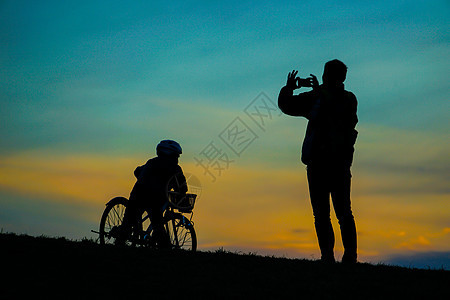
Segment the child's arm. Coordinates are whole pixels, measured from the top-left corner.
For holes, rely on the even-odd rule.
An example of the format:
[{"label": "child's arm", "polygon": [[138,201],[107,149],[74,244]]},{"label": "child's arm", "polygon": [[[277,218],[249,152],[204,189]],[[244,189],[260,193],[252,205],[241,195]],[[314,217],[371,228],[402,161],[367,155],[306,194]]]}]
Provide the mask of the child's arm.
[{"label": "child's arm", "polygon": [[180,166],[179,168],[179,172],[175,175],[178,183],[180,184],[178,186],[176,192],[183,194],[185,194],[188,190],[186,179]]}]

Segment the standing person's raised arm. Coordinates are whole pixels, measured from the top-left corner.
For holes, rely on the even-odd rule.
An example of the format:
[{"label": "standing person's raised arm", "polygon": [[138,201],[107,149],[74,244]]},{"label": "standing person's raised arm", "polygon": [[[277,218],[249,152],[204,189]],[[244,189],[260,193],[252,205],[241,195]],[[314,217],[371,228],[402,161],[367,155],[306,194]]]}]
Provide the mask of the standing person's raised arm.
[{"label": "standing person's raised arm", "polygon": [[293,95],[293,90],[303,87],[310,87],[317,88],[318,84],[317,80],[315,76],[311,74],[311,77],[304,79],[295,76],[299,72],[294,70],[288,74],[286,86],[283,87],[280,91],[278,99],[278,105],[281,111],[286,114],[293,116],[299,116],[308,117],[309,112],[312,106],[314,97],[314,91],[298,94],[300,95]]}]

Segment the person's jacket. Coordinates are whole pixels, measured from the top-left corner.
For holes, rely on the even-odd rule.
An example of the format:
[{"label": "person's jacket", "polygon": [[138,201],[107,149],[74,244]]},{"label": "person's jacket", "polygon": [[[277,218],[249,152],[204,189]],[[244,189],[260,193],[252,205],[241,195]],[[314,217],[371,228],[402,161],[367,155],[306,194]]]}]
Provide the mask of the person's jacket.
[{"label": "person's jacket", "polygon": [[357,100],[354,94],[344,89],[343,83],[340,87],[327,88],[323,85],[308,92],[301,93],[298,95],[293,95],[293,90],[286,86],[281,89],[278,99],[278,105],[281,111],[292,116],[301,116],[308,119],[308,124],[302,148],[302,154],[301,159],[303,163],[309,166],[316,165],[339,166],[350,167],[353,160],[354,146],[357,136],[357,132],[355,128],[358,121],[357,114]]},{"label": "person's jacket", "polygon": [[147,199],[138,199],[141,201],[155,201],[161,203],[167,200],[167,192],[172,189],[179,193],[187,193],[187,186],[185,177],[176,157],[168,157],[158,156],[147,161],[145,165],[137,167],[134,172],[135,177],[137,178],[137,182],[135,184],[131,193],[136,197]]}]

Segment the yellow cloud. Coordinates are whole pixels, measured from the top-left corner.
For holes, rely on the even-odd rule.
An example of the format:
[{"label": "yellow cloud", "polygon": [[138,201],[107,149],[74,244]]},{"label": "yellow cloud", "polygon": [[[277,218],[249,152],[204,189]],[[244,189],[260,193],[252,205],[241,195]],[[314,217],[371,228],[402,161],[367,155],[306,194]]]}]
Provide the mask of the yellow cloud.
[{"label": "yellow cloud", "polygon": [[[214,183],[195,162],[187,157],[180,159],[183,170],[198,177],[203,187],[202,196],[198,199],[194,212],[194,220],[201,249],[225,247],[235,249],[260,249],[262,253],[285,253],[291,256],[307,257],[312,254],[318,257],[318,249],[309,197],[305,170],[298,161],[298,152],[291,155],[296,161],[289,165],[278,166],[272,162],[277,159],[253,161],[238,160],[222,173]],[[446,227],[449,214],[447,195],[427,190],[421,193],[408,192],[415,186],[426,184],[434,179],[425,174],[392,174],[369,169],[361,165],[354,170],[352,202],[359,234],[358,241],[361,254],[368,257],[408,249],[421,249],[447,251],[450,244],[448,240],[450,229]],[[105,156],[86,154],[53,153],[49,151],[35,151],[0,157],[0,190],[48,199],[52,201],[89,203],[98,206],[99,211],[95,221],[99,220],[102,207],[110,198],[121,195],[127,197],[135,181],[132,170],[146,160],[130,156]],[[335,230],[337,254],[342,252],[339,226],[333,214],[332,219]],[[403,189],[392,191],[397,185],[403,185]],[[298,151],[295,146],[288,151]],[[260,154],[255,153],[254,158]]]},{"label": "yellow cloud", "polygon": [[431,245],[431,243],[428,239],[423,236],[419,236],[416,238],[412,239],[405,242],[400,243],[396,248],[411,250],[422,250],[429,249]]},{"label": "yellow cloud", "polygon": [[107,199],[117,193],[122,193],[131,189],[133,182],[132,172],[137,164],[133,159],[118,157],[107,158],[93,155],[64,155],[40,153],[23,153],[0,158],[0,189],[28,195],[48,198],[57,201],[65,201],[69,199],[74,202],[99,202],[106,203]]}]

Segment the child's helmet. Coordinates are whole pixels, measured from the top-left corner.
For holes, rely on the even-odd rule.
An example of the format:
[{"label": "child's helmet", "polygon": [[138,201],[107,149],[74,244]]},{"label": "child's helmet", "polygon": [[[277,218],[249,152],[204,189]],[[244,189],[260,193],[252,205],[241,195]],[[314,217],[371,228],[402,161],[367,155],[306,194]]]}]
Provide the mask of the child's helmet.
[{"label": "child's helmet", "polygon": [[180,145],[176,141],[170,140],[163,140],[157,145],[156,149],[157,153],[158,156],[162,155],[169,156],[176,156],[178,157],[181,153],[182,155],[182,149]]}]

